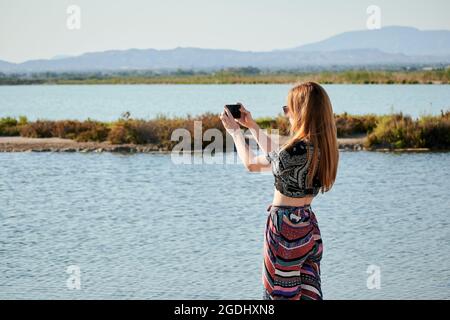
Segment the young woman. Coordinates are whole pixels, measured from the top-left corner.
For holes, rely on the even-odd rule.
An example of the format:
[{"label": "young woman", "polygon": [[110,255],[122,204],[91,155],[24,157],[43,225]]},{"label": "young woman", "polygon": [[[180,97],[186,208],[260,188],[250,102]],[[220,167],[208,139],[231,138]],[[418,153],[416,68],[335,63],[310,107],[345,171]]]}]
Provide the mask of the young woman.
[{"label": "young woman", "polygon": [[[339,156],[336,127],[331,102],[325,90],[318,84],[311,81],[294,86],[289,92],[286,105],[282,108],[290,123],[290,137],[280,148],[261,130],[253,119],[250,112],[241,105],[241,119],[234,119],[226,107],[220,117],[226,130],[233,137],[239,157],[250,172],[272,170],[275,180],[274,199],[267,209],[268,213],[265,229],[262,271],[263,299],[322,299],[320,268],[323,247],[320,232],[315,213],[311,206],[312,201],[319,191],[323,193],[330,190],[336,178]],[[257,157],[246,144],[240,125],[248,128],[264,153]]]}]

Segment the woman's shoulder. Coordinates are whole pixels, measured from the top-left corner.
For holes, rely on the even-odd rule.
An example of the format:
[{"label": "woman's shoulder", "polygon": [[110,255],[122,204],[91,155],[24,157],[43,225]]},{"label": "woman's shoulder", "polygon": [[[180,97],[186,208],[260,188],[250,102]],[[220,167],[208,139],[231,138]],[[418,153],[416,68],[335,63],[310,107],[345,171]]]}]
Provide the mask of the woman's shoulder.
[{"label": "woman's shoulder", "polygon": [[303,155],[307,153],[309,147],[310,149],[312,145],[307,141],[302,139],[295,142],[290,146],[287,149],[286,147],[286,152],[287,152],[291,155]]},{"label": "woman's shoulder", "polygon": [[286,148],[282,147],[281,148],[277,150],[273,150],[266,155],[266,157],[270,160],[272,160],[280,158],[288,158],[296,156],[300,156],[304,157],[308,155],[308,150],[312,152],[312,144],[306,140],[300,140],[294,142],[294,143],[287,147]]}]

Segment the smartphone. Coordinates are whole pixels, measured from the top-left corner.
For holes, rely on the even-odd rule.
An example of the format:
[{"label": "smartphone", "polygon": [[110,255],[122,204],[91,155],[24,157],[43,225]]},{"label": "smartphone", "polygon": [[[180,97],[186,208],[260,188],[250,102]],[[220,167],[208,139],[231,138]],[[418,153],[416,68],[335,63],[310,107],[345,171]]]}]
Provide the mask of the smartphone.
[{"label": "smartphone", "polygon": [[239,104],[228,104],[230,105],[226,105],[226,109],[227,107],[231,113],[233,117],[234,118],[238,119],[241,118],[241,113],[240,109],[241,105]]}]

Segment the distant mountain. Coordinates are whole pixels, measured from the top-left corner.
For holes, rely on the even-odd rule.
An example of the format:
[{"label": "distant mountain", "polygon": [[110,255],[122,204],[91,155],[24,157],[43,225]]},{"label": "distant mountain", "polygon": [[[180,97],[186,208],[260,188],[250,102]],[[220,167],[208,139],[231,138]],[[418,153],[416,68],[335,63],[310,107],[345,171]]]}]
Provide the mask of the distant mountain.
[{"label": "distant mountain", "polygon": [[167,50],[145,49],[113,50],[101,52],[86,53],[79,56],[65,57],[59,56],[55,59],[32,60],[17,64],[0,61],[0,72],[42,72],[46,71],[61,72],[148,70],[173,70],[178,69],[211,70],[233,67],[246,67],[250,66],[265,69],[321,69],[358,67],[427,65],[428,64],[450,64],[450,31],[421,31],[413,28],[399,27],[387,27],[379,30],[347,32],[320,42],[290,49],[261,52],[214,49],[188,48],[178,48]]},{"label": "distant mountain", "polygon": [[72,55],[71,55],[59,54],[61,55],[57,55],[51,58],[51,60],[56,60],[69,58],[74,56]]},{"label": "distant mountain", "polygon": [[450,31],[446,30],[428,31],[422,31],[416,28],[391,26],[375,30],[367,30],[347,32],[337,35],[322,41],[301,46],[293,49],[300,51],[332,51],[362,49],[376,49],[388,53],[398,53],[412,56],[429,55],[433,56],[446,55],[450,55]]},{"label": "distant mountain", "polygon": [[13,71],[16,67],[16,65],[12,63],[10,63],[6,61],[0,60],[0,72],[4,72]]}]

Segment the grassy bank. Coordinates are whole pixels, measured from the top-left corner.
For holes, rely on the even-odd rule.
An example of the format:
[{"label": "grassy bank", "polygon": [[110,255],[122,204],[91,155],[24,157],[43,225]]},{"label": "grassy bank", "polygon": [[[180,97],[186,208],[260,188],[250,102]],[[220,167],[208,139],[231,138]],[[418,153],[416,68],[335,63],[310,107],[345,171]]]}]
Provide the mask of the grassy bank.
[{"label": "grassy bank", "polygon": [[150,71],[146,72],[100,73],[54,73],[20,74],[12,75],[0,74],[0,85],[54,84],[183,84],[288,84],[306,81],[314,81],[325,84],[450,84],[450,69],[444,69],[425,71],[421,70],[405,71],[381,71],[359,70],[319,72],[307,72],[281,71],[265,72],[255,68],[242,68],[240,69],[228,69],[215,72],[201,72],[184,70],[163,74],[158,74]]},{"label": "grassy bank", "polygon": [[[129,113],[124,113],[118,120],[110,122],[102,122],[90,119],[84,121],[70,120],[60,120],[56,121],[41,119],[34,121],[28,121],[24,115],[18,118],[8,117],[0,118],[0,136],[18,136],[36,138],[45,138],[54,137],[72,139],[79,142],[87,142],[91,141],[100,142],[106,141],[115,144],[152,144],[169,151],[178,141],[171,141],[172,132],[179,128],[186,128],[194,137],[194,121],[201,121],[203,132],[211,128],[219,129],[224,137],[225,131],[219,118],[219,114],[207,113],[197,116],[175,117],[171,118],[161,115],[149,120],[131,118]],[[367,114],[365,115],[335,114],[338,138],[350,137],[363,134],[367,135],[365,148],[373,149],[380,148],[396,149],[409,148],[450,149],[450,109],[436,116],[425,115],[415,119],[401,113],[382,115]],[[288,135],[289,124],[286,118],[281,115],[273,118],[261,118],[255,119],[262,129],[277,129],[281,135]],[[203,141],[203,147],[209,145],[211,141]]]}]

